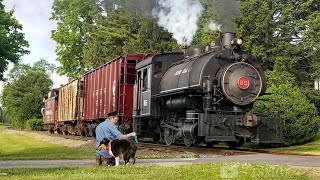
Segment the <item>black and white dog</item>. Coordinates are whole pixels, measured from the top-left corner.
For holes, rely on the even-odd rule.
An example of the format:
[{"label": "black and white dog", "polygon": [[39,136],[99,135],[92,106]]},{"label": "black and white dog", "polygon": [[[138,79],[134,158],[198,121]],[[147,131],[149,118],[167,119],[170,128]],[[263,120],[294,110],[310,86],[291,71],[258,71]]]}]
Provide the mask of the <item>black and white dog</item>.
[{"label": "black and white dog", "polygon": [[135,164],[135,155],[137,150],[137,146],[136,145],[135,146],[133,141],[123,140],[119,140],[111,141],[105,138],[100,142],[100,144],[97,148],[97,150],[101,151],[101,150],[105,149],[109,155],[115,157],[115,166],[119,166],[119,160],[120,162],[119,156],[122,154],[125,165],[128,165],[130,159],[133,159],[133,164]]}]

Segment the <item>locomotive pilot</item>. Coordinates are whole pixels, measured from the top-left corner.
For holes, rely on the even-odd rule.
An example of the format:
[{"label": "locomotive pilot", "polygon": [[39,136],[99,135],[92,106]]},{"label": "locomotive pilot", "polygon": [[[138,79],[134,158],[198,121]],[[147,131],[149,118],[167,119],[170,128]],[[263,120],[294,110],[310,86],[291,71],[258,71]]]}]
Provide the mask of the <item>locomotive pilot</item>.
[{"label": "locomotive pilot", "polygon": [[[118,124],[118,113],[116,112],[110,112],[107,116],[109,117],[103,122],[98,125],[95,132],[96,132],[96,148],[98,147],[103,138],[106,138],[112,141],[113,140],[118,140],[127,139],[127,138],[136,136],[136,133],[134,132],[124,135],[119,131],[116,125]],[[106,150],[102,150],[100,151],[96,150],[96,164],[99,165],[103,164],[104,165],[115,165],[115,158],[112,156],[108,154]]]}]

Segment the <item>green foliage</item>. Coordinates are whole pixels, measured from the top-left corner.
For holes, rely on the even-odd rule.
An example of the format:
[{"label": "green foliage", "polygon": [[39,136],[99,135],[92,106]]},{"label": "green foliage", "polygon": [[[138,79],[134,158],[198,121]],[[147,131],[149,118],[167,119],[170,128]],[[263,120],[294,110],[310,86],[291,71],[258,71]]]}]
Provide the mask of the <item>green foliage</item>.
[{"label": "green foliage", "polygon": [[113,10],[116,4],[119,7],[124,7],[122,8],[130,9],[136,11],[140,11],[140,13],[151,14],[152,11],[156,4],[156,0],[101,0],[101,5],[106,9],[109,11],[109,10]]},{"label": "green foliage", "polygon": [[263,67],[266,69],[281,71],[286,71],[295,77],[297,86],[312,87],[315,74],[310,72],[320,72],[316,70],[319,66],[319,56],[314,56],[316,51],[315,47],[319,46],[316,36],[319,28],[318,24],[319,20],[319,16],[317,16],[320,4],[320,1],[308,0],[289,0],[285,1],[279,0],[268,0],[264,1],[258,0],[241,0],[241,15],[237,20],[239,26],[238,30],[238,34],[246,38],[246,47],[251,52],[263,63]]},{"label": "green foliage", "polygon": [[36,131],[40,131],[44,129],[43,128],[44,124],[43,119],[40,119],[35,118],[27,120],[25,124],[25,128],[28,130]]},{"label": "green foliage", "polygon": [[58,22],[57,30],[52,31],[52,37],[57,43],[56,51],[57,59],[62,65],[58,68],[58,73],[66,75],[73,78],[83,74],[86,70],[83,60],[83,49],[92,30],[98,16],[101,10],[95,0],[54,0],[53,4],[52,9],[53,10],[51,20]]},{"label": "green foliage", "polygon": [[5,8],[3,4],[3,0],[0,0],[0,80],[3,80],[3,74],[7,69],[9,62],[16,63],[18,63],[21,57],[22,56],[29,53],[29,51],[25,49],[25,48],[29,46],[28,42],[26,41],[24,37],[24,33],[20,32],[22,31],[22,26],[13,16],[14,11],[12,10],[8,12],[5,11]]},{"label": "green foliage", "polygon": [[311,139],[317,131],[319,120],[315,106],[320,107],[320,95],[313,90],[313,83],[315,79],[320,77],[318,70],[320,66],[319,37],[319,24],[320,20],[319,13],[320,1],[306,0],[289,0],[285,1],[279,0],[268,0],[264,1],[256,0],[241,0],[241,14],[237,21],[239,26],[238,30],[238,34],[246,38],[246,45],[247,50],[253,53],[262,64],[262,68],[267,69],[269,91],[274,94],[263,97],[271,100],[267,102],[257,102],[255,109],[273,116],[278,117],[286,122],[285,129],[285,143],[286,145],[303,143]]},{"label": "green foliage", "polygon": [[5,85],[2,94],[2,104],[4,108],[5,113],[9,115],[11,119],[12,123],[15,128],[24,128],[25,123],[28,119],[35,118],[42,118],[41,110],[43,103],[42,101],[49,91],[53,83],[49,75],[52,69],[53,65],[49,64],[44,60],[40,60],[40,61],[31,66],[25,64],[17,65],[10,71],[8,76],[8,80]]},{"label": "green foliage", "polygon": [[296,82],[296,78],[292,75],[289,73],[285,71],[279,71],[275,70],[271,71],[270,70],[266,70],[265,72],[267,77],[267,81],[268,85],[273,86],[280,86],[282,84],[294,84]]},{"label": "green foliage", "polygon": [[[153,17],[145,17],[150,15],[151,10],[154,5],[155,1],[147,1],[139,0],[135,1],[121,0],[106,0],[102,1],[92,0],[55,0],[53,6],[52,20],[58,21],[58,29],[52,32],[52,37],[58,44],[56,51],[61,67],[58,68],[58,72],[74,78],[93,68],[97,67],[118,56],[128,53],[160,52],[172,50],[173,47],[178,47],[176,43],[172,38],[170,34],[159,27]],[[117,9],[113,8],[115,4],[119,7]]]},{"label": "green foliage", "polygon": [[215,9],[214,4],[212,1],[213,0],[201,0],[202,6],[203,4],[204,11],[201,17],[198,22],[198,28],[199,28],[193,40],[192,44],[197,44],[210,45],[213,39],[214,38],[219,36],[219,31],[214,31],[209,28],[209,25],[216,22],[217,21],[217,17],[215,12],[212,10]]},{"label": "green foliage", "polygon": [[307,98],[302,92],[299,88],[289,83],[285,84],[281,84],[278,86],[272,85],[268,88],[267,93],[271,93],[271,95],[266,95],[262,97],[268,101],[257,101],[254,106],[254,110],[260,113],[264,113],[274,117],[278,118],[284,122],[284,145],[292,145],[304,143],[311,140],[316,134],[319,130],[320,117],[318,115],[317,109]]},{"label": "green foliage", "polygon": [[85,65],[93,68],[97,67],[118,56],[129,53],[143,53],[148,52],[153,53],[167,51],[171,51],[174,47],[178,47],[175,40],[173,39],[171,35],[162,28],[158,26],[154,18],[143,15],[140,13],[123,8],[119,8],[121,9],[110,11],[107,17],[101,17],[93,30],[84,50],[84,57]]}]

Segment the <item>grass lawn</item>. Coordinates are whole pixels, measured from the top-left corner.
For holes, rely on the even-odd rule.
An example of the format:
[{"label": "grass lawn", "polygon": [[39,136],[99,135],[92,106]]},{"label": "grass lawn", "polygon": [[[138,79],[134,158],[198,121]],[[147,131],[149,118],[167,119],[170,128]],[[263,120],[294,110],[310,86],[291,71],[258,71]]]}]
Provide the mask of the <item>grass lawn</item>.
[{"label": "grass lawn", "polygon": [[[89,142],[84,144],[79,147],[67,147],[62,144],[52,144],[53,139],[51,142],[47,142],[43,139],[39,140],[39,138],[33,138],[31,134],[25,133],[21,134],[17,133],[9,133],[5,131],[8,127],[0,125],[0,160],[61,160],[65,159],[72,160],[90,159],[95,160],[95,149],[94,151],[95,141]],[[176,156],[181,154],[181,152],[174,153],[170,152],[158,152],[146,149],[142,149],[137,152],[136,157],[139,159],[164,159],[175,158]],[[47,139],[50,139],[49,135],[44,137]],[[53,140],[57,142],[57,139]]]},{"label": "grass lawn", "polygon": [[270,149],[270,152],[283,153],[288,153],[301,154],[316,155],[320,155],[320,133],[319,131],[317,135],[314,139],[314,141],[303,145],[291,146],[290,147],[278,148]]},{"label": "grass lawn", "polygon": [[257,165],[258,164],[222,163],[217,164],[205,164],[185,165],[169,167],[153,166],[149,166],[105,167],[93,167],[71,168],[32,169],[0,169],[0,179],[44,179],[48,180],[53,179],[96,179],[141,179],[229,179],[233,178],[246,180],[255,179],[283,179],[298,180],[313,179],[304,171],[297,172],[299,171],[283,166]]},{"label": "grass lawn", "polygon": [[94,159],[95,157],[94,151],[66,147],[59,145],[48,143],[33,139],[33,138],[22,134],[6,133],[3,130],[6,128],[4,126],[0,126],[0,160],[39,160],[44,159],[48,160],[59,159]]}]

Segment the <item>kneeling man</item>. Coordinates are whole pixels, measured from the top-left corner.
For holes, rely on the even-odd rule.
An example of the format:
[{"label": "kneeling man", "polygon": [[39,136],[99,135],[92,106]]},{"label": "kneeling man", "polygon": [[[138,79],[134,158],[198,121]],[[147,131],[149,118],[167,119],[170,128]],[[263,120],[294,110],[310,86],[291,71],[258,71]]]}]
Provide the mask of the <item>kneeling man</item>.
[{"label": "kneeling man", "polygon": [[[136,133],[134,132],[124,135],[119,131],[116,125],[117,123],[118,125],[118,113],[116,112],[112,112],[108,114],[108,118],[103,122],[98,125],[95,132],[96,132],[96,148],[98,147],[103,138],[106,138],[112,141],[113,140],[118,140],[127,139],[127,138],[136,136]],[[108,154],[106,150],[102,150],[100,151],[96,150],[96,164],[99,165],[103,164],[104,165],[115,165],[115,158]]]}]

